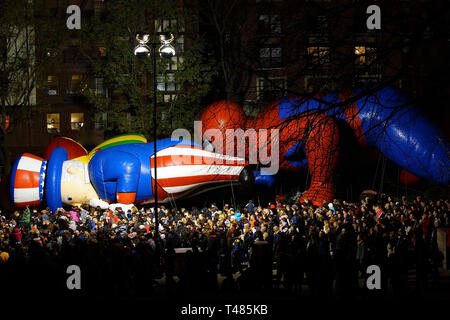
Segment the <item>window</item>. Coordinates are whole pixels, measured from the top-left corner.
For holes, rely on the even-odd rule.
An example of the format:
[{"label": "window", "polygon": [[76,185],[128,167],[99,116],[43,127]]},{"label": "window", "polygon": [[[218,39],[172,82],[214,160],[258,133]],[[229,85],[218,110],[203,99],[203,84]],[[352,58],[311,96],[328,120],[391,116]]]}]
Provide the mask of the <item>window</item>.
[{"label": "window", "polygon": [[177,19],[163,19],[159,20],[155,20],[155,28],[156,32],[162,33],[165,32],[173,32],[171,33],[178,32],[184,32],[184,28],[185,27],[180,24],[179,24]]},{"label": "window", "polygon": [[162,91],[176,91],[177,89],[177,85],[175,81],[174,74],[172,73],[168,73],[166,74],[157,76],[157,90]]},{"label": "window", "polygon": [[184,52],[184,35],[178,35],[175,39],[175,45],[176,53],[179,54]]},{"label": "window", "polygon": [[105,0],[95,0],[94,5],[94,11],[95,15],[101,15],[105,10]]},{"label": "window", "polygon": [[370,85],[376,84],[380,82],[381,80],[381,75],[377,74],[366,74],[364,75],[359,75],[354,78],[353,82],[353,86],[356,87],[364,87]]},{"label": "window", "polygon": [[177,96],[176,94],[164,94],[163,96],[164,102],[170,102],[175,100]]},{"label": "window", "polygon": [[325,15],[306,14],[305,18],[304,19],[304,27],[307,32],[313,34],[324,34],[330,31],[330,17]]},{"label": "window", "polygon": [[106,56],[106,47],[102,46],[98,47],[98,52],[99,56],[104,57]]},{"label": "window", "polygon": [[10,117],[9,115],[5,115],[4,119],[3,117],[4,116],[0,114],[0,124],[6,132],[6,130],[8,130],[10,123]]},{"label": "window", "polygon": [[95,118],[94,128],[97,129],[102,129],[106,128],[107,124],[107,113],[105,112],[101,112],[103,113],[97,113],[94,118]]},{"label": "window", "polygon": [[71,129],[74,130],[79,130],[83,127],[84,123],[84,114],[82,113],[71,113]]},{"label": "window", "polygon": [[320,75],[311,75],[309,76],[305,76],[304,84],[305,86],[305,91],[312,94],[320,92],[328,92],[334,90],[334,84],[333,80],[326,76]]},{"label": "window", "polygon": [[59,80],[57,75],[48,75],[47,78],[47,95],[58,95],[59,93]]},{"label": "window", "polygon": [[356,65],[369,65],[373,63],[373,62],[376,58],[376,48],[372,47],[360,46],[355,46],[354,51],[356,57],[355,62]]},{"label": "window", "polygon": [[71,94],[80,92],[82,88],[82,75],[78,74],[74,74],[71,76],[70,85],[70,89],[69,93],[71,93]]},{"label": "window", "polygon": [[172,70],[174,71],[178,69],[180,65],[181,64],[183,63],[183,59],[182,57],[174,56],[167,62],[166,70]]},{"label": "window", "polygon": [[60,132],[60,114],[58,113],[51,113],[47,114],[47,132],[53,134],[61,133]]},{"label": "window", "polygon": [[96,95],[103,97],[108,97],[108,91],[106,87],[104,85],[104,79],[102,78],[95,78],[95,91]]},{"label": "window", "polygon": [[258,100],[269,101],[277,99],[281,97],[285,94],[286,82],[286,78],[257,78],[257,86]]},{"label": "window", "polygon": [[329,64],[330,60],[329,59],[329,47],[313,46],[307,48],[307,52],[311,63],[315,65],[324,65]]},{"label": "window", "polygon": [[318,32],[323,33],[323,32],[327,32],[329,29],[329,21],[327,17],[328,16],[320,15],[317,17],[316,24],[317,22],[317,28]]},{"label": "window", "polygon": [[258,28],[260,32],[272,34],[277,34],[281,33],[281,19],[279,15],[260,15],[258,19]]},{"label": "window", "polygon": [[259,56],[260,58],[260,63],[262,67],[280,67],[282,63],[282,49],[278,47],[279,48],[262,48],[261,47]]}]

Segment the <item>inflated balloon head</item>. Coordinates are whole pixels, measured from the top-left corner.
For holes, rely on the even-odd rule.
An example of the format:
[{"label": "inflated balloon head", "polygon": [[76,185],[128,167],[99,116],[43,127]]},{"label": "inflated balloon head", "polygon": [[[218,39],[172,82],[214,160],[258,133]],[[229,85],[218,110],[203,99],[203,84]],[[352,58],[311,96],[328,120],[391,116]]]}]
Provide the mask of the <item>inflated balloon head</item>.
[{"label": "inflated balloon head", "polygon": [[36,206],[40,205],[44,198],[44,191],[48,207],[53,211],[62,206],[61,191],[61,179],[62,165],[64,161],[68,160],[68,156],[67,151],[63,148],[56,148],[52,153],[49,160],[45,160],[37,156],[27,153],[25,153],[17,159],[12,169],[10,187],[10,198],[14,205],[19,208]]}]

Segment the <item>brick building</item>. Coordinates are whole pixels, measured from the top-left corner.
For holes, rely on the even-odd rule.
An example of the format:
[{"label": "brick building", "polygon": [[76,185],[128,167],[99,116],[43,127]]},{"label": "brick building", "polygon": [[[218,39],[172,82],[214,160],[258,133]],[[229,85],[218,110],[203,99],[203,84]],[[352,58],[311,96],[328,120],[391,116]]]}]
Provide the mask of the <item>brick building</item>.
[{"label": "brick building", "polygon": [[[290,0],[250,0],[241,2],[228,22],[240,26],[239,32],[232,33],[229,50],[239,50],[242,63],[235,66],[237,71],[242,72],[241,98],[249,113],[255,113],[269,101],[286,94],[305,94],[325,91],[389,80],[391,84],[403,88],[416,100],[418,105],[443,128],[448,131],[445,123],[449,113],[444,104],[438,104],[449,92],[448,86],[441,82],[442,68],[449,53],[449,38],[448,29],[442,30],[443,22],[448,16],[446,1],[375,1],[381,7],[381,30],[368,30],[366,25],[368,1],[346,0],[339,1],[313,0],[296,1]],[[13,130],[8,136],[6,144],[13,161],[21,151],[41,154],[52,137],[56,135],[67,136],[88,145],[93,145],[103,140],[102,128],[108,120],[108,114],[96,114],[81,93],[82,89],[91,88],[99,95],[106,96],[111,95],[103,80],[93,74],[88,61],[79,51],[79,39],[70,38],[59,48],[49,48],[47,58],[56,61],[40,77],[42,84],[38,86],[35,104],[40,110],[33,119],[16,123],[12,121]],[[162,93],[164,102],[170,102],[180,89],[173,75],[183,58],[184,47],[189,45],[189,33],[203,33],[202,19],[198,19],[200,27],[189,30],[179,29],[176,40],[177,56],[167,69],[165,77],[159,76],[157,86]],[[83,20],[103,14],[108,1],[96,0],[83,1],[49,0],[45,5],[56,14],[63,15],[69,3],[81,6]],[[174,30],[177,20],[162,18],[152,24],[157,33]],[[199,0],[189,4],[207,15],[210,9]],[[94,50],[101,56],[107,53],[100,43]],[[36,36],[44,36],[37,29]],[[211,29],[206,28],[206,35]]]}]

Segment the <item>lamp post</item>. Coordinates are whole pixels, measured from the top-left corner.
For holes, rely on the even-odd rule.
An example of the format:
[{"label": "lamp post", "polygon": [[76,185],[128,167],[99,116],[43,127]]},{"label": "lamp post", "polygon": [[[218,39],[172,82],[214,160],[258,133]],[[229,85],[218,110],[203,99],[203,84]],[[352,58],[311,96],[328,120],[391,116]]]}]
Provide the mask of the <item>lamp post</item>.
[{"label": "lamp post", "polygon": [[134,49],[135,56],[142,58],[147,58],[151,55],[152,56],[153,70],[153,115],[154,157],[154,192],[153,190],[154,200],[155,226],[155,231],[156,239],[159,239],[159,229],[158,206],[157,179],[157,98],[156,57],[156,49],[159,45],[159,53],[162,58],[170,58],[176,55],[175,48],[170,44],[174,39],[173,33],[168,36],[164,35],[159,35],[160,42],[150,42],[150,34],[145,32],[136,32],[136,39],[138,43]]}]

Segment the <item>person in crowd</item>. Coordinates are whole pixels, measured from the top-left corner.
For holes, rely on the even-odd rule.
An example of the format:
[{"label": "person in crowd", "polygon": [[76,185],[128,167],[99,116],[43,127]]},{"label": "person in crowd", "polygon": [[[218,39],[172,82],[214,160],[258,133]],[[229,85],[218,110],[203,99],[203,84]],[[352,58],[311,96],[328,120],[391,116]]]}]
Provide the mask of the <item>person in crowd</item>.
[{"label": "person in crowd", "polygon": [[[306,199],[300,203],[279,202],[255,206],[251,200],[244,206],[230,207],[227,203],[220,209],[214,202],[208,209],[159,207],[160,229],[155,231],[154,210],[134,207],[125,211],[120,207],[105,209],[84,206],[51,211],[47,208],[3,213],[0,217],[0,270],[7,270],[9,276],[1,278],[13,288],[23,288],[28,279],[54,279],[53,289],[66,282],[53,275],[65,276],[65,271],[60,270],[71,264],[81,265],[86,271],[87,290],[96,296],[104,293],[147,295],[151,293],[155,280],[165,276],[167,290],[218,290],[217,273],[225,275],[222,292],[241,291],[256,287],[260,290],[284,289],[290,292],[302,293],[302,286],[306,284],[311,295],[330,295],[335,279],[337,292],[356,293],[358,278],[365,281],[367,265],[377,264],[384,270],[382,287],[390,285],[395,294],[402,294],[406,291],[408,269],[416,268],[417,290],[423,290],[427,286],[428,273],[432,272],[433,279],[437,282],[443,257],[437,244],[437,229],[450,227],[450,200],[426,201],[420,197],[412,199],[385,197],[365,197],[359,202],[342,201],[337,199],[318,208]],[[186,255],[184,267],[180,267],[174,248],[191,248]],[[181,281],[177,284],[174,279],[176,274]]]}]

